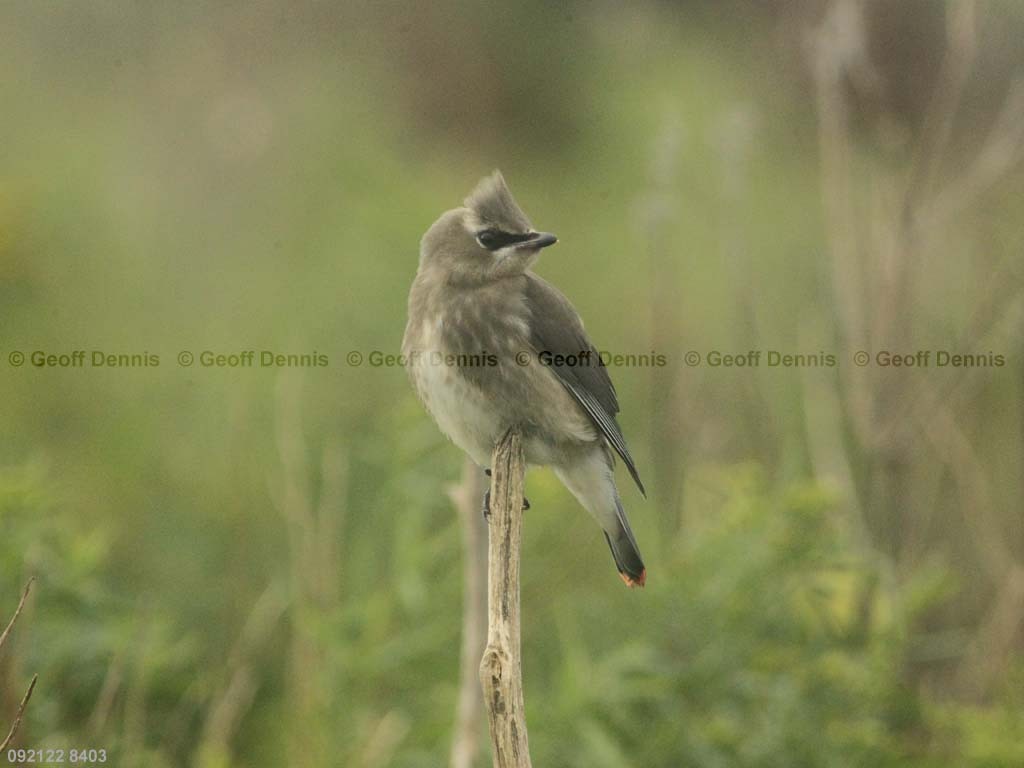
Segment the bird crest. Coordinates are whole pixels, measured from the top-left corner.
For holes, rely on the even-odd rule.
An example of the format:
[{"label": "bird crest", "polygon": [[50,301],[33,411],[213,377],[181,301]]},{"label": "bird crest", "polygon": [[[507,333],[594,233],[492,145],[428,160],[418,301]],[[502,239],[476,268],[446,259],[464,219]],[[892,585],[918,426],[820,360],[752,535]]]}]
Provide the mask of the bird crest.
[{"label": "bird crest", "polygon": [[475,213],[485,223],[496,226],[507,232],[529,232],[532,228],[530,221],[516,202],[500,171],[496,170],[479,182],[473,191],[464,201],[464,205]]}]

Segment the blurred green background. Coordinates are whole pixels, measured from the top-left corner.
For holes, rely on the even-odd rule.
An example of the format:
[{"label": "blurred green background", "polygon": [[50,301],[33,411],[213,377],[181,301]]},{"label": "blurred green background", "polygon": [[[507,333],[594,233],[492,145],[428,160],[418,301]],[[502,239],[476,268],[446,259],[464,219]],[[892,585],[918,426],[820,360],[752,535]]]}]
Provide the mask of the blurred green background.
[{"label": "blurred green background", "polygon": [[[421,233],[497,166],[536,225],[561,237],[537,268],[572,298],[599,347],[621,354],[665,354],[666,365],[615,367],[624,428],[652,494],[646,502],[620,482],[649,570],[646,590],[623,590],[598,529],[546,469],[530,474],[523,560],[523,668],[534,765],[587,767],[1024,766],[1024,172],[1024,6],[1014,1],[460,3],[11,1],[0,4],[0,613],[12,614],[25,581],[36,576],[31,598],[0,658],[0,728],[5,732],[32,674],[40,677],[16,746],[107,749],[114,766],[447,766],[455,734],[463,599],[464,533],[447,492],[464,466],[415,399],[401,368],[348,365],[348,353],[398,352]],[[288,370],[179,367],[178,352],[327,354],[329,366]],[[80,350],[159,355],[159,368],[12,367],[9,354]],[[941,350],[1005,358],[1002,367],[856,367],[854,352]],[[835,367],[708,367],[709,352],[833,353]],[[485,725],[468,721],[478,765],[489,764]]]}]

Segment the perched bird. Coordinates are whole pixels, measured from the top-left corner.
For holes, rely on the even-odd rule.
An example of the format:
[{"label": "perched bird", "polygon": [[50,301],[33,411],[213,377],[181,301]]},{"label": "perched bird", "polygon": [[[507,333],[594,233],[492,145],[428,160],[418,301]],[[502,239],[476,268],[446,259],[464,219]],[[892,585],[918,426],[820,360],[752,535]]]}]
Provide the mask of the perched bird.
[{"label": "perched bird", "polygon": [[479,183],[461,207],[445,212],[422,237],[418,270],[410,292],[403,355],[413,386],[440,429],[482,467],[488,467],[494,446],[512,425],[520,426],[527,464],[549,466],[603,529],[622,580],[629,586],[644,586],[647,573],[615,484],[613,450],[622,459],[643,494],[644,489],[616,419],[619,408],[615,389],[573,306],[560,291],[531,271],[542,249],[556,243],[555,235],[536,231],[514,199],[502,175],[497,170]]}]

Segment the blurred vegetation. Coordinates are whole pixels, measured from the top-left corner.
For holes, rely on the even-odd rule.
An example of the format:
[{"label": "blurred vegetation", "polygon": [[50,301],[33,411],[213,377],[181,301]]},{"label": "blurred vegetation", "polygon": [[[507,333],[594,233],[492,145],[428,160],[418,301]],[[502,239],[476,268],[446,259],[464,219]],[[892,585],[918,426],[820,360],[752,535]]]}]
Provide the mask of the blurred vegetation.
[{"label": "blurred vegetation", "polygon": [[[445,492],[462,460],[429,421],[398,368],[346,365],[347,352],[398,352],[420,234],[492,167],[500,167],[534,223],[561,236],[538,268],[573,299],[601,348],[624,354],[667,353],[666,368],[615,368],[625,430],[653,494],[625,496],[651,575],[644,592],[621,589],[599,531],[546,470],[531,473],[523,568],[524,674],[533,763],[552,766],[883,766],[1013,768],[1024,764],[1024,549],[1020,513],[1024,499],[1024,280],[1020,140],[1024,18],[1019,3],[849,2],[437,3],[110,3],[4,3],[0,13],[0,329],[0,591],[12,613],[27,578],[38,583],[0,662],[0,724],[9,722],[33,672],[40,677],[17,743],[30,748],[106,747],[117,766],[436,766],[447,762],[457,693],[462,589],[460,528]],[[846,361],[855,348],[1004,353],[1005,368],[858,372]],[[801,370],[687,368],[684,351],[835,352],[839,367]],[[178,351],[327,353],[330,367],[298,371],[179,368]],[[158,369],[10,368],[10,350],[63,352],[158,353]]]}]

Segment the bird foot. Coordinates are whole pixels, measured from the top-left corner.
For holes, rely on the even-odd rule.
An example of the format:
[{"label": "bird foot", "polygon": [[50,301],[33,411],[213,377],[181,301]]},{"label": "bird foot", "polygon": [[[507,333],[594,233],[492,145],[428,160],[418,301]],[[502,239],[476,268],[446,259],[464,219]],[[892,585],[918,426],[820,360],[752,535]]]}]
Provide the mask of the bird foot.
[{"label": "bird foot", "polygon": [[[483,499],[482,512],[484,519],[489,521],[490,513],[490,490],[488,489],[485,493]],[[528,511],[531,507],[529,500],[525,497],[523,497],[522,506],[522,511]]]}]

